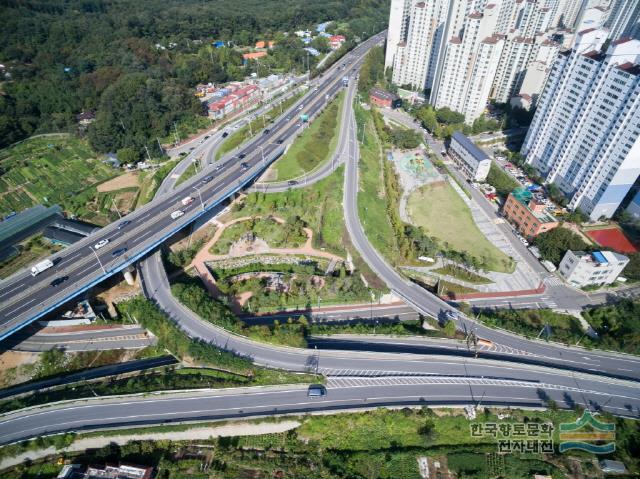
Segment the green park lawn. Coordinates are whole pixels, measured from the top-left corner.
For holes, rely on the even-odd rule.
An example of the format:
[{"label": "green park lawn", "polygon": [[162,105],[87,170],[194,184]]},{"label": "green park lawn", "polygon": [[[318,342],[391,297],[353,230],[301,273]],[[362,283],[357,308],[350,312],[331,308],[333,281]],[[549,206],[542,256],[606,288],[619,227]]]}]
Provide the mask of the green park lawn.
[{"label": "green park lawn", "polygon": [[272,169],[274,173],[272,181],[284,181],[300,177],[304,174],[310,172],[329,160],[334,153],[336,148],[340,129],[340,121],[342,114],[345,93],[341,92],[337,98],[306,128],[302,134],[291,146],[283,156],[274,163]]},{"label": "green park lawn", "polygon": [[116,176],[119,172],[101,161],[85,140],[68,135],[57,136],[33,138],[0,151],[0,215],[4,215],[12,211],[19,211],[37,204],[59,204],[66,208],[68,201],[82,192],[104,181]]},{"label": "green park lawn", "polygon": [[452,249],[466,252],[485,262],[486,269],[499,272],[512,272],[514,267],[511,263],[509,257],[489,242],[474,223],[470,210],[449,184],[430,184],[417,189],[410,195],[408,202],[408,209],[411,217],[417,226],[421,226],[429,236],[433,236]]}]

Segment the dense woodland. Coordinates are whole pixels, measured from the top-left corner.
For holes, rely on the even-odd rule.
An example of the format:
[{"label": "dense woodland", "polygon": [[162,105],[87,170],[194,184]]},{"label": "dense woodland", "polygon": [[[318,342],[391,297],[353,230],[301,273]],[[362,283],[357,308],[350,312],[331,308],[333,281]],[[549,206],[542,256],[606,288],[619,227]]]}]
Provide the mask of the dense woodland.
[{"label": "dense woodland", "polygon": [[97,110],[97,119],[88,132],[91,143],[98,151],[105,152],[130,147],[141,151],[145,144],[152,148],[156,137],[166,136],[174,121],[200,113],[201,106],[190,90],[198,81],[222,82],[241,78],[250,71],[242,66],[241,53],[234,48],[211,49],[209,45],[212,40],[223,40],[237,46],[253,45],[256,40],[281,39],[273,54],[282,68],[293,67],[306,55],[293,38],[286,39],[277,33],[311,26],[322,21],[334,20],[344,32],[353,36],[369,36],[385,27],[389,3],[383,0],[236,0],[232,1],[172,0],[68,0],[64,2],[52,0],[3,1],[0,29],[0,62],[6,67],[0,95],[0,148],[34,134],[55,131],[68,131],[75,128],[75,115],[85,110]]}]

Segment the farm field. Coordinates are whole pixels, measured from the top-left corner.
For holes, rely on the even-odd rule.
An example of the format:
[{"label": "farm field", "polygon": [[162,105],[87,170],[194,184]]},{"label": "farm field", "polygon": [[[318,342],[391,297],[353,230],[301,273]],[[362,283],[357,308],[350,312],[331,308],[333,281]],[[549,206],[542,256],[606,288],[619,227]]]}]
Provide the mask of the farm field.
[{"label": "farm field", "polygon": [[99,160],[86,141],[67,135],[32,138],[0,151],[0,215],[5,215],[10,212],[22,210],[40,203],[47,204],[59,204],[68,210],[70,199],[102,182],[118,175],[117,170]]}]

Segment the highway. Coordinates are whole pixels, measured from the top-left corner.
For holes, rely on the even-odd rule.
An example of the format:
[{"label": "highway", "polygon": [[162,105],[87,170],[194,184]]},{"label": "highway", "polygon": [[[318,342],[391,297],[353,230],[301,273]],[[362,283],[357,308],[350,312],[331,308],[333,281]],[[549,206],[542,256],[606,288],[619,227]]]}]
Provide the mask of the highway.
[{"label": "highway", "polygon": [[[278,182],[256,182],[249,190],[267,193],[283,192],[293,188],[303,188],[313,184],[325,178],[334,172],[340,165],[344,163],[344,156],[346,136],[341,132],[335,151],[329,160],[322,163],[316,168],[293,180]],[[343,128],[347,124],[350,110],[349,105],[353,104],[356,88],[351,86],[346,91],[341,119],[339,125]]]},{"label": "highway", "polygon": [[[638,358],[590,351],[528,340],[506,332],[491,330],[461,316],[456,319],[458,325],[492,341],[495,351],[482,352],[478,359],[455,355],[439,355],[414,353],[425,345],[415,338],[376,338],[363,344],[363,351],[317,350],[272,346],[235,335],[202,320],[171,296],[167,276],[158,254],[141,263],[144,292],[191,337],[206,341],[249,358],[257,364],[294,371],[314,371],[327,376],[328,395],[319,399],[308,398],[304,387],[270,387],[216,391],[202,391],[93,399],[17,411],[0,417],[0,443],[8,443],[39,435],[72,430],[194,420],[217,419],[316,411],[334,411],[365,407],[415,405],[452,405],[471,404],[521,406],[542,406],[547,398],[555,400],[560,407],[571,408],[578,404],[597,410],[606,410],[622,416],[636,417],[640,415],[640,383],[614,378],[620,375],[638,380]],[[363,231],[357,214],[358,168],[358,150],[355,120],[351,111],[342,152],[347,159],[345,175],[344,204],[347,227],[353,243],[373,269],[396,293],[425,314],[438,316],[451,309],[449,305],[399,276],[370,245]],[[460,343],[440,340],[442,344],[448,343],[451,351],[460,350]],[[398,347],[399,353],[382,352],[384,347]],[[490,360],[487,352],[494,358],[510,358],[511,362]]]},{"label": "highway", "polygon": [[[311,118],[315,117],[330,99],[343,87],[341,79],[346,72],[340,65],[354,60],[383,37],[379,35],[364,42],[326,73],[306,95],[266,129],[237,150],[181,185],[176,190],[163,195],[119,221],[104,228],[97,233],[52,256],[55,266],[33,277],[26,271],[2,283],[0,294],[0,340],[143,257],[176,232],[211,209],[250,182],[284,150],[285,142],[293,140],[302,127],[297,118],[298,114],[305,113]],[[181,206],[181,198],[192,196],[196,200],[187,207]],[[179,208],[186,213],[175,221],[169,216]],[[96,251],[92,246],[102,240],[110,240],[107,245]],[[51,286],[53,279],[65,279],[59,286]]]},{"label": "highway", "polygon": [[603,384],[595,384],[577,379],[565,385],[546,384],[544,376],[517,380],[494,378],[488,376],[472,378],[466,374],[458,375],[453,369],[460,370],[457,364],[442,376],[401,375],[389,377],[351,379],[347,377],[330,378],[327,385],[327,396],[320,398],[309,398],[305,386],[291,386],[197,391],[89,399],[17,411],[3,415],[0,421],[0,444],[11,443],[33,437],[65,431],[175,422],[238,418],[282,414],[302,414],[314,411],[336,411],[367,407],[422,405],[438,406],[472,404],[518,407],[544,406],[547,399],[552,399],[561,407],[573,407],[579,403],[595,410],[603,407],[622,416],[635,416],[640,406],[637,390],[610,383],[603,393]]}]

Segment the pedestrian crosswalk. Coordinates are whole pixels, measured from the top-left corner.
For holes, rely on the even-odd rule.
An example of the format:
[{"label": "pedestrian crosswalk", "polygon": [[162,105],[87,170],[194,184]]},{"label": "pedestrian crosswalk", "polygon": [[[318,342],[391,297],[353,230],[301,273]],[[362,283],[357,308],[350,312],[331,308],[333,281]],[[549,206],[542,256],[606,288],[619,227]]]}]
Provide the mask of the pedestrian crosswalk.
[{"label": "pedestrian crosswalk", "polygon": [[563,283],[561,279],[556,276],[550,276],[545,279],[545,283],[549,286],[561,286]]}]

